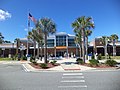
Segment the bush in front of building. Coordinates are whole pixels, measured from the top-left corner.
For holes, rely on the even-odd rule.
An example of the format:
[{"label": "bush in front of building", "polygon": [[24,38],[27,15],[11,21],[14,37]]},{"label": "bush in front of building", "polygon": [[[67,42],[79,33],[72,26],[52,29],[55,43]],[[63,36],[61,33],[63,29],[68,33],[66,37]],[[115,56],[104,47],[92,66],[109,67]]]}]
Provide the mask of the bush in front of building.
[{"label": "bush in front of building", "polygon": [[31,62],[35,65],[37,65],[39,64],[35,61],[33,61]]},{"label": "bush in front of building", "polygon": [[52,65],[55,65],[57,61],[55,60],[54,60],[50,62]]},{"label": "bush in front of building", "polygon": [[41,68],[46,69],[47,68],[47,64],[45,63],[41,63],[40,66]]},{"label": "bush in front of building", "polygon": [[27,58],[28,57],[24,56],[23,55],[22,60],[27,60]]},{"label": "bush in front of building", "polygon": [[102,55],[100,53],[97,58],[99,60],[101,60],[102,59]]},{"label": "bush in front of building", "polygon": [[98,60],[92,59],[93,60],[89,60],[89,65],[93,67],[94,66],[98,66],[99,62]]},{"label": "bush in front of building", "polygon": [[31,56],[30,58],[30,62],[31,62],[35,61],[35,57]]},{"label": "bush in front of building", "polygon": [[95,59],[94,53],[91,58],[94,59]]},{"label": "bush in front of building", "polygon": [[114,60],[110,59],[108,60],[104,63],[108,66],[111,66],[112,67],[116,65],[118,63]]},{"label": "bush in front of building", "polygon": [[34,65],[38,65],[38,64],[35,59],[35,58],[31,56],[30,58],[30,62],[34,64]]},{"label": "bush in front of building", "polygon": [[78,65],[79,64],[84,64],[84,63],[83,59],[79,58],[78,57],[76,61]]}]

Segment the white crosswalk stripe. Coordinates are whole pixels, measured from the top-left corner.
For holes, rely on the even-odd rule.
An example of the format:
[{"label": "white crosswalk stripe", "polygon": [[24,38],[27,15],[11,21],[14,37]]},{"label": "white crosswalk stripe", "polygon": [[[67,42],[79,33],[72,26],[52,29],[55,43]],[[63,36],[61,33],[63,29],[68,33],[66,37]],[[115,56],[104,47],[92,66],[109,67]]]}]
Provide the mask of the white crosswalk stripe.
[{"label": "white crosswalk stripe", "polygon": [[64,78],[72,79],[73,77],[73,79],[78,78],[76,79],[84,78],[84,76],[69,76],[67,77],[61,77]]},{"label": "white crosswalk stripe", "polygon": [[63,82],[85,82],[85,80],[63,80],[65,81],[60,81]]},{"label": "white crosswalk stripe", "polygon": [[84,75],[81,73],[65,73],[62,75],[75,75],[73,76],[80,75]]},{"label": "white crosswalk stripe", "polygon": [[57,87],[63,89],[65,88],[69,90],[71,88],[78,88],[76,89],[83,88],[87,88],[87,84],[86,86],[84,78],[83,73],[77,72],[79,73],[75,73],[71,72],[73,73],[63,73],[61,81],[60,80],[60,85]]},{"label": "white crosswalk stripe", "polygon": [[58,86],[58,88],[83,88],[81,87],[85,88],[88,86],[86,85],[81,85],[77,86]]}]

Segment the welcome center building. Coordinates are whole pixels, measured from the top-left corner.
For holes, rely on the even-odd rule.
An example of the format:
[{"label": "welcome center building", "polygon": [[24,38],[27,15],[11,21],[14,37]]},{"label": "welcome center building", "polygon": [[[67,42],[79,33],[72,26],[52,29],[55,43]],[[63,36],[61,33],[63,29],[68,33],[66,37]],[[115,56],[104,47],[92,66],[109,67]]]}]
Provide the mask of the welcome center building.
[{"label": "welcome center building", "polygon": [[[47,39],[47,55],[49,56],[58,57],[62,56],[60,57],[75,57],[80,55],[79,46],[75,44],[75,35],[68,34],[64,32],[60,32],[53,35],[49,35]],[[15,55],[16,53],[16,47],[17,49],[16,43],[3,43],[1,44],[0,45],[0,56],[8,57],[10,55],[8,54]],[[88,44],[88,54],[94,52],[94,48],[96,45],[96,51],[99,55],[100,54],[104,55],[105,51],[104,53],[104,45],[100,43],[100,38],[96,38]],[[20,43],[21,43],[20,48],[21,46],[21,44],[24,48],[21,52],[21,50],[19,47],[19,53],[23,52],[21,53],[25,55],[26,55],[27,51],[27,38],[22,38],[24,39],[20,39]],[[29,48],[29,54],[32,55],[33,55],[34,49],[33,45],[34,46],[33,42],[28,41],[30,42],[28,42]],[[108,43],[107,48],[107,53],[112,55],[113,50],[113,46],[112,43]],[[120,54],[120,44],[119,40],[116,44],[115,42],[116,48],[116,52],[115,52],[118,57]],[[42,52],[42,57],[44,54],[44,47],[43,45]],[[37,49],[36,47],[36,56],[37,54],[37,50],[38,46],[36,44]]]}]

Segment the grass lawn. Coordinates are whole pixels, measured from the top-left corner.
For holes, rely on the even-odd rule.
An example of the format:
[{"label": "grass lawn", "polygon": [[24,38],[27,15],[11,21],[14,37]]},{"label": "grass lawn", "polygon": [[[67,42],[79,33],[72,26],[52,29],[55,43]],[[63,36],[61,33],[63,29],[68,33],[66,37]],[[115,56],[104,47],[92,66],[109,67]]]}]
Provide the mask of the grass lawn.
[{"label": "grass lawn", "polygon": [[0,61],[11,61],[13,59],[11,58],[0,58]]},{"label": "grass lawn", "polygon": [[[110,55],[111,59],[115,59],[120,60],[120,56],[111,56]],[[102,56],[102,59],[105,59],[105,56]]]}]

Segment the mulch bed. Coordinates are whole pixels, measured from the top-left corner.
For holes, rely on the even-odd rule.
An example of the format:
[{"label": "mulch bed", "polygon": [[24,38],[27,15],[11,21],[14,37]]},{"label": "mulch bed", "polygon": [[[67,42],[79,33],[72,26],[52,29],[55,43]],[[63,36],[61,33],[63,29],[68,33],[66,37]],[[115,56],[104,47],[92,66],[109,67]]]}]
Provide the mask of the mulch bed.
[{"label": "mulch bed", "polygon": [[104,64],[100,64],[97,66],[90,66],[90,65],[86,63],[82,65],[85,66],[96,68],[116,68],[114,67],[108,66]]},{"label": "mulch bed", "polygon": [[36,64],[30,63],[29,63],[31,66],[37,69],[47,69],[55,67],[61,65],[56,63],[57,64],[53,65],[51,63],[47,63],[47,68],[44,68],[40,67],[40,65],[41,63]]}]

